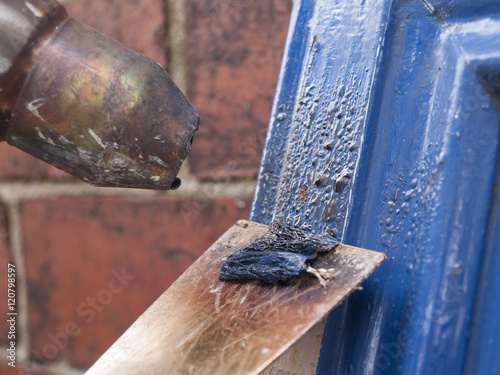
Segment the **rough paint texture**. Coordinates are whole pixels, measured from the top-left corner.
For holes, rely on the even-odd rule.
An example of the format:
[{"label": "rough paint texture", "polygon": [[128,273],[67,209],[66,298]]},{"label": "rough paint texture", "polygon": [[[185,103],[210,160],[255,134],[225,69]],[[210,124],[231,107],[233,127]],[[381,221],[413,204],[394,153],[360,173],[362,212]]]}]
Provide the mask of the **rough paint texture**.
[{"label": "rough paint texture", "polygon": [[[188,223],[182,219],[182,205],[189,202],[167,198],[155,199],[129,198],[60,198],[46,201],[27,201],[22,206],[23,226],[30,305],[29,319],[33,355],[43,360],[52,359],[54,335],[64,342],[64,330],[79,332],[53,355],[65,357],[70,363],[83,367],[90,366],[162,292],[238,218],[248,216],[247,209],[236,207],[234,200],[223,199],[210,201],[194,220]],[[69,326],[73,321],[78,327],[73,330]],[[116,273],[130,275],[117,278]]]},{"label": "rough paint texture", "polygon": [[288,0],[214,1],[186,0],[187,28],[188,96],[200,114],[202,121],[192,153],[193,169],[198,177],[204,179],[216,179],[222,176],[241,177],[255,177],[260,163],[260,156],[265,139],[267,126],[287,30],[292,1]]},{"label": "rough paint texture", "polygon": [[[499,313],[500,289],[486,289],[480,281],[492,286],[498,273],[491,264],[500,264],[500,252],[498,234],[499,211],[495,209],[493,192],[498,186],[498,154],[500,138],[498,96],[489,94],[498,90],[499,24],[488,21],[498,18],[499,2],[441,1],[320,1],[296,3],[304,20],[296,30],[297,40],[287,55],[291,70],[285,70],[280,92],[285,103],[287,97],[296,98],[295,104],[275,113],[292,120],[286,125],[273,119],[269,147],[258,187],[252,219],[263,223],[282,216],[286,224],[307,227],[319,233],[328,228],[343,241],[386,253],[389,260],[363,287],[363,291],[328,318],[317,374],[447,374],[458,373],[477,374],[496,373],[500,367],[500,326]],[[292,64],[302,68],[299,86],[294,80]],[[287,170],[276,182],[276,170],[284,165]],[[284,142],[287,150],[280,155],[273,152]],[[308,186],[308,198],[304,199],[302,185]],[[465,19],[474,27],[462,29]],[[283,100],[277,100],[275,110],[283,106]],[[305,53],[296,58],[301,45]],[[316,337],[310,337],[307,343],[313,345]]]}]

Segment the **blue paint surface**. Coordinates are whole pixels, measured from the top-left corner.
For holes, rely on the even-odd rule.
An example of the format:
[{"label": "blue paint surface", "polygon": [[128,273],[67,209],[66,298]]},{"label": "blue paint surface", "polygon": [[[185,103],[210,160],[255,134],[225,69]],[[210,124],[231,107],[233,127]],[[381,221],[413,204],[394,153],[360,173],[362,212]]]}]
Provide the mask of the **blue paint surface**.
[{"label": "blue paint surface", "polygon": [[496,374],[500,372],[500,226],[499,173],[500,105],[500,4],[497,0],[465,1],[396,1],[366,0],[358,1],[296,0],[251,217],[266,224],[279,220],[315,233],[331,233],[345,243],[387,253],[388,259],[364,284],[364,290],[356,293],[330,315],[324,337],[318,369],[319,374]]}]

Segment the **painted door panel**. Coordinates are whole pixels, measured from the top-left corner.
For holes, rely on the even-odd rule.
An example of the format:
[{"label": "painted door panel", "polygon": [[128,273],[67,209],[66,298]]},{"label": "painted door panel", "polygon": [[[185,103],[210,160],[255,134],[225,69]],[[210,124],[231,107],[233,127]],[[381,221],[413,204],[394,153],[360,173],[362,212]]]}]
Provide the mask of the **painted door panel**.
[{"label": "painted door panel", "polygon": [[384,252],[389,260],[347,302],[331,314],[325,331],[318,369],[318,374],[498,374],[500,370],[500,205],[498,198],[500,175],[498,171],[500,124],[500,1],[349,1],[303,0],[295,3],[256,193],[251,214],[251,220],[267,223],[278,220],[319,233],[329,232],[348,244]]}]

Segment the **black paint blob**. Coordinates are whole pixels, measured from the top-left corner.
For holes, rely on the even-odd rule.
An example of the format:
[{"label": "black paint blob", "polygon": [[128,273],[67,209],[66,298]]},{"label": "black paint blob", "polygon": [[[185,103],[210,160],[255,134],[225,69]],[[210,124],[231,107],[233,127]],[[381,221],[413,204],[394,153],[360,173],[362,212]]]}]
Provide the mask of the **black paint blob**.
[{"label": "black paint blob", "polygon": [[336,239],[327,235],[312,235],[298,229],[285,227],[275,223],[270,228],[268,232],[251,245],[230,256],[222,266],[218,279],[222,281],[241,280],[259,280],[271,283],[287,280],[297,276],[308,268],[309,262],[317,257],[319,252],[331,250],[339,243]]}]

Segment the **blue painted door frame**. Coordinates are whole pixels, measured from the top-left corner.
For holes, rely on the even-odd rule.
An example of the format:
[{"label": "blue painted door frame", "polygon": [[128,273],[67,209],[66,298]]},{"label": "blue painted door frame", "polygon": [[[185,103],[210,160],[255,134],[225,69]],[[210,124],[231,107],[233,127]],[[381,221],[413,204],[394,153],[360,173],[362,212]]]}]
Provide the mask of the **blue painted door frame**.
[{"label": "blue painted door frame", "polygon": [[295,0],[292,18],[251,215],[253,221],[268,223],[278,220],[315,232],[329,232],[345,243],[387,253],[388,259],[365,283],[363,290],[357,292],[329,316],[318,366],[318,374],[500,374],[500,173],[499,169],[500,105],[500,0],[428,0]]}]

